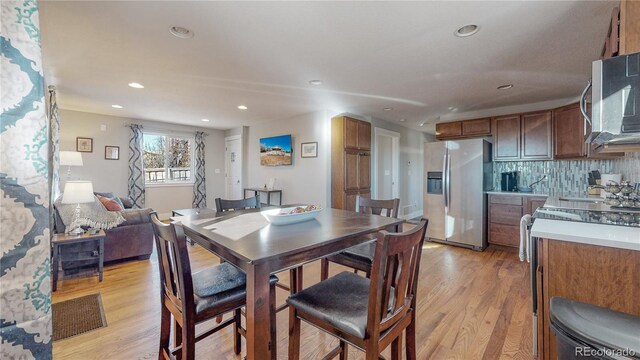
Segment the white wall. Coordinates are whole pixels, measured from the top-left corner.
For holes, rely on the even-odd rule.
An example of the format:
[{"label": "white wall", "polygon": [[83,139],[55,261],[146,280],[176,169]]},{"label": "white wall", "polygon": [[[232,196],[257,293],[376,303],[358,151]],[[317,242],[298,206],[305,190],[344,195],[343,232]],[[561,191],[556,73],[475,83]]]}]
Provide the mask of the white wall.
[{"label": "white wall", "polygon": [[[91,180],[95,191],[110,191],[120,196],[127,196],[128,168],[128,143],[131,130],[123,125],[132,123],[141,124],[143,129],[154,129],[193,134],[197,131],[203,131],[209,135],[205,137],[205,159],[207,198],[208,207],[214,207],[214,197],[224,197],[224,131],[149,121],[95,114],[61,109],[60,114],[61,119],[60,150],[66,150],[75,151],[76,137],[86,137],[93,138],[93,153],[82,153],[84,166],[72,168],[72,179]],[[193,189],[193,185],[182,185],[178,186],[146,187],[146,206],[150,207],[159,212],[161,216],[165,216],[174,209],[191,208]],[[104,160],[104,150],[106,145],[120,146],[120,160]],[[63,188],[66,175],[67,167],[61,167],[61,187]],[[107,130],[101,131],[101,125],[105,125]],[[215,174],[215,169],[220,169],[219,173]]]},{"label": "white wall", "polygon": [[[330,157],[330,117],[326,111],[322,111],[302,115],[287,119],[272,121],[249,127],[245,127],[246,151],[244,155],[247,162],[247,170],[245,187],[257,186],[262,187],[271,178],[277,178],[276,187],[283,190],[283,204],[298,203],[319,204],[326,207],[330,206],[330,173],[329,169]],[[260,165],[259,138],[292,134],[293,165],[270,167]],[[300,158],[300,144],[304,142],[318,142],[318,158]]]}]

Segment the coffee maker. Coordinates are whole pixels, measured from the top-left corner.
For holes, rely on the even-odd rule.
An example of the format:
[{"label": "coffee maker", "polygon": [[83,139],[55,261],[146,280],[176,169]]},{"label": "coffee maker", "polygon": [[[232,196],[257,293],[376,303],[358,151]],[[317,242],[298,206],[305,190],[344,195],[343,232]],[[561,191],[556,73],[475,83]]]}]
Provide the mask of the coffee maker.
[{"label": "coffee maker", "polygon": [[518,188],[518,173],[517,171],[513,171],[511,172],[505,172],[501,173],[501,191],[514,192],[516,192]]}]

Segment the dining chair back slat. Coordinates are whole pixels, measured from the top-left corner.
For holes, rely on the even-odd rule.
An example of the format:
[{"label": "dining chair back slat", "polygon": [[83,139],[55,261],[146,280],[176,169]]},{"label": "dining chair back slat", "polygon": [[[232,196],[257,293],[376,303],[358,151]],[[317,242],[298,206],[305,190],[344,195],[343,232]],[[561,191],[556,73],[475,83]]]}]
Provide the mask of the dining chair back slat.
[{"label": "dining chair back slat", "polygon": [[259,209],[261,208],[260,196],[257,193],[256,196],[249,198],[237,200],[230,200],[219,198],[215,199],[216,210],[219,212],[229,211],[254,208]]},{"label": "dining chair back slat", "polygon": [[371,290],[369,302],[369,316],[374,318],[369,319],[368,325],[375,324],[376,329],[368,329],[373,332],[379,333],[388,329],[401,319],[411,310],[416,295],[419,266],[423,243],[428,220],[423,218],[415,228],[405,233],[391,233],[384,231],[378,234],[374,259],[371,275]]},{"label": "dining chair back slat", "polygon": [[382,211],[385,210],[385,216],[389,217],[398,218],[399,204],[400,200],[396,198],[387,200],[380,200],[363,197],[358,196],[356,203],[358,204],[356,211],[360,213],[370,213],[376,215],[382,215]]}]

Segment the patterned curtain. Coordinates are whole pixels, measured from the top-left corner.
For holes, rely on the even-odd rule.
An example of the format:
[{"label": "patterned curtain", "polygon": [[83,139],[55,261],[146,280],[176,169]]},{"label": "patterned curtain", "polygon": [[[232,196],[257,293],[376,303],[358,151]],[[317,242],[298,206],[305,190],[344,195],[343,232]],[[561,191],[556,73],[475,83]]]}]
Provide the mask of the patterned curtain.
[{"label": "patterned curtain", "polygon": [[128,196],[132,200],[134,208],[143,208],[145,204],[145,182],[143,156],[143,137],[142,126],[135,124],[131,124],[131,128],[129,144],[129,168],[128,191]]},{"label": "patterned curtain", "polygon": [[32,0],[10,1],[2,0],[0,4],[0,64],[0,87],[2,91],[2,111],[0,118],[0,250],[0,359],[52,359],[52,353],[50,258],[48,139],[49,126],[46,111],[37,1]]},{"label": "patterned curtain", "polygon": [[195,141],[195,179],[193,197],[193,202],[192,204],[193,208],[206,208],[206,195],[205,172],[205,149],[204,138],[205,134],[202,132],[196,132]]},{"label": "patterned curtain", "polygon": [[60,121],[57,103],[55,86],[51,85],[48,87],[49,93],[49,110],[48,114],[49,118],[49,177],[51,181],[51,204],[53,204],[60,195],[60,169],[59,146]]}]

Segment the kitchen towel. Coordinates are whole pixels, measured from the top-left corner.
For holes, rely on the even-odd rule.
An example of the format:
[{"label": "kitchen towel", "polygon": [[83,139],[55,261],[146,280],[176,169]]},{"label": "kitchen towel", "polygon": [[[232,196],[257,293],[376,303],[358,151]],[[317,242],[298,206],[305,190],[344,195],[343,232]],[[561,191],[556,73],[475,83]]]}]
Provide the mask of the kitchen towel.
[{"label": "kitchen towel", "polygon": [[520,238],[519,255],[520,261],[525,261],[530,262],[530,247],[529,236],[530,232],[529,227],[531,224],[531,220],[532,218],[530,214],[525,214],[520,221]]}]

